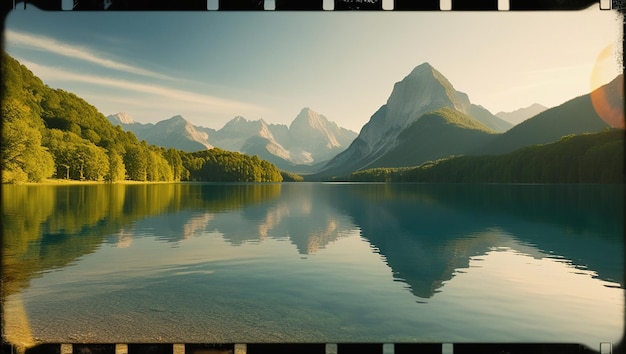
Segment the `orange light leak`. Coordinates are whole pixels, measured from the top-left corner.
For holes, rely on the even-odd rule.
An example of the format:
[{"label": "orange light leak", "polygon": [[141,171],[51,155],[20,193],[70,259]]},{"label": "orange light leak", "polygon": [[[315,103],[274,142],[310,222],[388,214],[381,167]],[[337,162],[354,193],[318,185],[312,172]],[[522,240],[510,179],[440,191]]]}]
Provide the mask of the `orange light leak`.
[{"label": "orange light leak", "polygon": [[591,98],[593,106],[598,115],[608,124],[614,128],[625,129],[624,104],[624,80],[622,73],[609,84],[602,86],[603,83],[607,82],[606,79],[612,79],[606,77],[609,71],[606,67],[610,64],[609,62],[614,51],[614,45],[608,45],[599,55],[594,66],[591,77],[591,88],[592,86]]}]

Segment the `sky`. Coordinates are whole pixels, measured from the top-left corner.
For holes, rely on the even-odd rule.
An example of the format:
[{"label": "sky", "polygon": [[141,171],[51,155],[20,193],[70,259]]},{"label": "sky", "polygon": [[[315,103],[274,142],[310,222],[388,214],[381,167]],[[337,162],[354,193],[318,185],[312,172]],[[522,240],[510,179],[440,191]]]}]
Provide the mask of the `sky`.
[{"label": "sky", "polygon": [[446,77],[458,91],[466,92],[473,103],[481,105],[492,112],[511,111],[537,103],[552,107],[589,92],[622,72],[622,19],[616,11],[601,11],[597,6],[581,11],[557,12],[277,12],[46,12],[30,6],[25,10],[17,9],[5,19],[4,49],[43,80],[48,86],[72,92],[85,99],[105,115],[126,112],[138,123],[156,122],[180,114],[195,125],[217,129],[238,115],[250,120],[263,119],[269,123],[288,125],[304,107],[308,107],[341,126],[358,132],[376,110],[387,101],[395,83],[403,79],[417,65],[427,61]]}]

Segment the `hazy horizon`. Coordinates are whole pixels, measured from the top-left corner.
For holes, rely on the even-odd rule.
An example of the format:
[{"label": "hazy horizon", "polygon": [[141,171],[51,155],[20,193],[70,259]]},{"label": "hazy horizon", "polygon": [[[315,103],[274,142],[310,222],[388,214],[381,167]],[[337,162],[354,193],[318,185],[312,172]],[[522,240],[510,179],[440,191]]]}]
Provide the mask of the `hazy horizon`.
[{"label": "hazy horizon", "polygon": [[106,116],[125,111],[138,122],[151,124],[180,114],[195,125],[217,129],[236,116],[278,124],[288,124],[307,106],[341,126],[358,132],[376,110],[387,101],[394,85],[421,63],[428,62],[445,76],[457,90],[467,93],[473,103],[483,106],[493,113],[513,111],[535,103],[553,107],[606,83],[622,72],[622,21],[618,12],[593,9],[568,12],[469,13],[449,12],[342,12],[254,12],[232,13],[200,12],[44,12],[29,5],[28,10],[16,10],[7,17],[5,29],[5,50],[51,87],[73,92],[86,100]]}]

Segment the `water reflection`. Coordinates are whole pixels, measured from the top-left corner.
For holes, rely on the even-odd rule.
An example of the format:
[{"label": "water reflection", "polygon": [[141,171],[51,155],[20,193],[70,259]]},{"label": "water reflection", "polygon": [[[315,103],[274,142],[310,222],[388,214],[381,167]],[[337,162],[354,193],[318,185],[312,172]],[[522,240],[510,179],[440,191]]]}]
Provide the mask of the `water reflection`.
[{"label": "water reflection", "polygon": [[64,267],[85,255],[95,252],[106,238],[115,238],[121,247],[130,245],[135,234],[135,224],[150,217],[161,216],[151,220],[152,226],[165,232],[167,240],[179,240],[185,237],[184,228],[179,228],[179,222],[187,223],[187,216],[180,220],[171,219],[183,210],[207,210],[213,212],[224,212],[263,202],[279,196],[281,186],[277,184],[263,185],[169,184],[103,185],[72,185],[56,186],[50,185],[2,186],[2,231],[3,235],[2,260],[2,276],[6,284],[3,295],[9,295],[28,285],[29,279],[39,276],[47,270]]},{"label": "water reflection", "polygon": [[510,247],[512,241],[524,246],[519,250],[535,257],[559,257],[571,260],[575,267],[595,270],[600,278],[624,285],[623,272],[623,186],[531,185],[410,185],[368,184],[351,186],[350,192],[333,199],[333,204],[352,217],[355,223],[362,229],[362,233],[385,257],[397,278],[407,282],[416,296],[424,298],[431,297],[441,284],[452,277],[455,269],[467,268],[470,257],[484,254],[493,247]]},{"label": "water reflection", "polygon": [[[474,340],[493,341],[511,334],[491,324],[520,322],[535,303],[532,287],[546,286],[526,275],[552,272],[548,278],[571,313],[587,307],[600,287],[623,287],[623,186],[600,186],[317,184],[186,184],[50,186],[2,186],[3,298],[19,319],[29,314],[35,332],[47,331],[44,337],[67,341],[66,331],[83,334],[85,326],[95,326],[90,316],[98,314],[111,319],[92,328],[91,333],[110,333],[110,328],[125,328],[123,341],[173,341],[206,340],[206,328],[220,328],[213,341],[237,341],[233,334],[244,333],[245,341],[284,340],[297,338],[301,341],[375,341]],[[557,282],[563,280],[566,288],[593,284],[594,293],[566,297]],[[527,301],[514,291],[485,294],[485,289],[511,283],[532,295]],[[495,338],[478,336],[473,322],[479,314],[484,317],[480,327]],[[540,338],[554,329],[539,324],[528,340]],[[130,314],[145,316],[145,323],[131,323]],[[509,313],[490,313],[496,303]],[[160,331],[173,333],[167,338],[153,335]],[[613,298],[603,311],[615,308]],[[222,322],[236,317],[229,328]],[[594,277],[605,281],[589,283]],[[537,268],[523,270],[524,264]],[[67,322],[77,323],[71,330]]]},{"label": "water reflection", "polygon": [[357,229],[385,259],[397,279],[407,283],[416,297],[425,298],[433,296],[442,283],[450,279],[457,269],[467,268],[470,257],[484,254],[494,247],[510,247],[513,239],[518,245],[526,245],[522,251],[535,257],[564,257],[581,269],[593,269],[601,279],[623,283],[623,186],[464,185],[310,184],[229,185],[225,184],[158,184],[151,185],[4,186],[2,192],[3,248],[3,275],[8,295],[26,286],[29,280],[47,270],[66,266],[82,256],[96,251],[103,242],[114,243],[120,248],[129,247],[137,236],[152,236],[159,240],[175,243],[216,231],[231,245],[262,241],[269,238],[290,240],[300,254],[312,254]]}]

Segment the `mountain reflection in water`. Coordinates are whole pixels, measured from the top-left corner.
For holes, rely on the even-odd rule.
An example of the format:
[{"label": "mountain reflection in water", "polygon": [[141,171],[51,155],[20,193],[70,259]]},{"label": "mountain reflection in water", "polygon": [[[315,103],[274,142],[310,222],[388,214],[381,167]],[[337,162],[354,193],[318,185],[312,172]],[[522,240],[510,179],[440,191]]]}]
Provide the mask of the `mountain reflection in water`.
[{"label": "mountain reflection in water", "polygon": [[[476,332],[509,321],[517,324],[521,315],[511,310],[513,298],[485,293],[472,300],[486,320],[476,330],[462,324],[472,318],[454,318],[455,328],[447,328],[445,319],[455,316],[445,309],[464,303],[442,305],[457,291],[468,294],[492,287],[489,276],[540,288],[541,281],[519,271],[524,264],[548,271],[580,275],[603,281],[607,290],[623,292],[623,186],[532,185],[325,184],[321,183],[267,184],[203,184],[185,183],[142,185],[2,186],[3,261],[3,302],[24,305],[38,339],[63,341],[64,331],[72,331],[58,305],[74,297],[72,319],[81,324],[81,306],[105,314],[111,300],[120,311],[140,311],[149,323],[133,327],[118,341],[207,340],[202,328],[214,326],[212,319],[231,316],[242,319],[214,333],[213,341],[364,341],[390,341],[493,340]],[[552,334],[540,329],[524,334],[517,330],[512,338],[550,340]],[[181,324],[168,336],[154,336],[157,331],[179,315]],[[99,327],[88,333],[109,333],[106,339],[75,334],[79,338],[104,341],[113,335]],[[499,338],[512,335],[503,328],[492,328],[490,334]],[[101,326],[120,326],[121,314]],[[573,295],[568,304],[588,305]],[[481,285],[466,282],[482,273]],[[538,305],[540,298],[534,299],[517,307]],[[351,292],[359,292],[359,301],[355,303]],[[405,292],[409,291],[413,300],[407,304]],[[497,315],[488,311],[499,307],[504,306]],[[62,289],[64,281],[76,288]],[[431,315],[425,314],[423,306],[430,306]],[[254,303],[263,303],[266,310],[260,310]],[[57,327],[50,318],[66,324]],[[564,330],[568,320],[559,320]],[[358,309],[367,306],[369,315]]]}]

